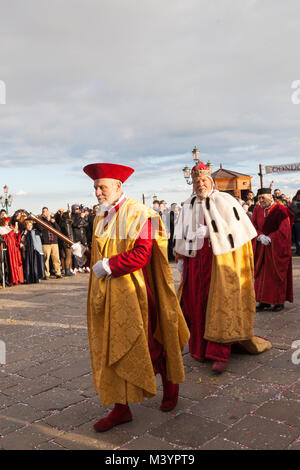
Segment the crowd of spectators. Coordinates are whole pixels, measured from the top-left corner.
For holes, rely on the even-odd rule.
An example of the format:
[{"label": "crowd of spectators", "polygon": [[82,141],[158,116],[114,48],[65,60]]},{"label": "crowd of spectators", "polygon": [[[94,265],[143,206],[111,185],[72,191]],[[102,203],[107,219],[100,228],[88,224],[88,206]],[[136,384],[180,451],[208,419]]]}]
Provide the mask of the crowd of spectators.
[{"label": "crowd of spectators", "polygon": [[[43,280],[47,281],[51,278],[59,279],[72,276],[80,272],[90,272],[89,266],[80,267],[72,254],[70,245],[55,234],[32,219],[26,210],[20,209],[14,213],[12,217],[8,217],[5,210],[1,210],[0,215],[0,288],[23,283],[38,283]],[[89,250],[91,245],[93,223],[98,205],[94,205],[92,209],[75,204],[68,210],[60,209],[55,213],[51,213],[47,207],[43,207],[41,213],[38,218],[74,242],[79,242]]]},{"label": "crowd of spectators", "polygon": [[[15,212],[12,217],[8,216],[3,208],[0,212],[0,288],[21,283],[35,283],[52,278],[59,279],[90,271],[88,265],[80,267],[73,255],[69,244],[63,241],[59,237],[31,219],[27,211],[21,209]],[[43,207],[39,218],[74,242],[79,242],[89,250],[91,247],[93,224],[98,205],[89,208],[82,205],[74,204],[68,210],[60,209],[55,213],[51,213],[47,207]],[[168,238],[168,257],[170,262],[174,260],[173,248],[174,244],[174,229],[182,207],[175,203],[168,207],[165,200],[154,200],[153,205],[153,210],[158,212],[165,226]],[[292,240],[295,244],[296,255],[300,255],[300,189],[291,200],[277,188],[273,192],[273,199],[275,203],[282,204],[294,213],[295,217],[292,233]],[[259,203],[257,198],[252,191],[248,191],[244,200],[236,197],[251,219],[255,205]]]}]

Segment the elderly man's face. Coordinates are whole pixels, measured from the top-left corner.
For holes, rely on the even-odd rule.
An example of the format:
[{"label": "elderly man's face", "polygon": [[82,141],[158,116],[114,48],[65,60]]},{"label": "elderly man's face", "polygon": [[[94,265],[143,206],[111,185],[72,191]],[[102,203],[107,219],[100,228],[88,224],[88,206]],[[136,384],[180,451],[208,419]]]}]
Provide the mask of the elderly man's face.
[{"label": "elderly man's face", "polygon": [[273,199],[271,194],[262,194],[258,196],[258,200],[261,207],[266,208],[270,206],[272,202],[272,198]]},{"label": "elderly man's face", "polygon": [[94,181],[95,194],[97,198],[100,205],[106,207],[108,207],[118,201],[122,192],[122,185],[120,181],[115,179],[107,178],[101,178]]},{"label": "elderly man's face", "polygon": [[213,188],[213,183],[211,179],[207,176],[197,176],[193,181],[193,187],[194,191],[200,200],[201,199],[205,199],[209,195]]}]

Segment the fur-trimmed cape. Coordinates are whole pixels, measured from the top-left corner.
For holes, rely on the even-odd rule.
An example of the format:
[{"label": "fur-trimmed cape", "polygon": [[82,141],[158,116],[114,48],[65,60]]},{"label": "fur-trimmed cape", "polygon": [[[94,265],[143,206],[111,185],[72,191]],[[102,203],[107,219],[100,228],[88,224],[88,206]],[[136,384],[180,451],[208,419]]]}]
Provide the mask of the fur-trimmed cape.
[{"label": "fur-trimmed cape", "polygon": [[198,224],[204,222],[204,218],[209,230],[209,235],[214,255],[222,255],[236,250],[257,236],[257,232],[243,208],[236,200],[236,199],[227,193],[215,190],[211,195],[201,202],[193,195],[185,201],[177,224],[175,230],[174,238],[176,239],[175,251],[183,256],[194,257],[197,249],[196,230]]}]

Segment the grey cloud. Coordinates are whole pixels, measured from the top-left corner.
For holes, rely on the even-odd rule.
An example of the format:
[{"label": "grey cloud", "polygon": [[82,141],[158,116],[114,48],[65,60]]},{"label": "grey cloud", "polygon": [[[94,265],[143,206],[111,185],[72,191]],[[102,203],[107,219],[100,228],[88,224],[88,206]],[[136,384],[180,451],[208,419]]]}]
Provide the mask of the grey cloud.
[{"label": "grey cloud", "polygon": [[1,78],[7,83],[7,104],[0,109],[1,166],[32,166],[89,161],[115,161],[136,164],[141,177],[180,171],[181,162],[191,164],[190,153],[194,144],[200,146],[202,156],[213,161],[216,166],[221,161],[231,167],[246,160],[268,163],[287,156],[294,160],[299,151],[298,128],[300,108],[290,103],[290,83],[299,77],[296,52],[299,48],[300,5],[295,1],[283,2],[267,0],[263,2],[228,0],[217,2],[213,0],[166,1],[110,0],[62,1],[18,0],[8,3],[1,0]]}]

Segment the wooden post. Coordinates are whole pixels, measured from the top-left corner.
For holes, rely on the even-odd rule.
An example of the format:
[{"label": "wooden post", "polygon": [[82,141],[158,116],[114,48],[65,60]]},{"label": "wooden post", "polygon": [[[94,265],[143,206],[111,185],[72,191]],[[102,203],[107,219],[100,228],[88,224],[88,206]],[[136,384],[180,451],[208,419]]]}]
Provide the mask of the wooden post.
[{"label": "wooden post", "polygon": [[259,164],[259,171],[258,175],[260,176],[260,187],[263,188],[263,177],[262,168],[262,164]]},{"label": "wooden post", "polygon": [[143,192],[142,197],[143,204],[145,204],[145,197]]}]

